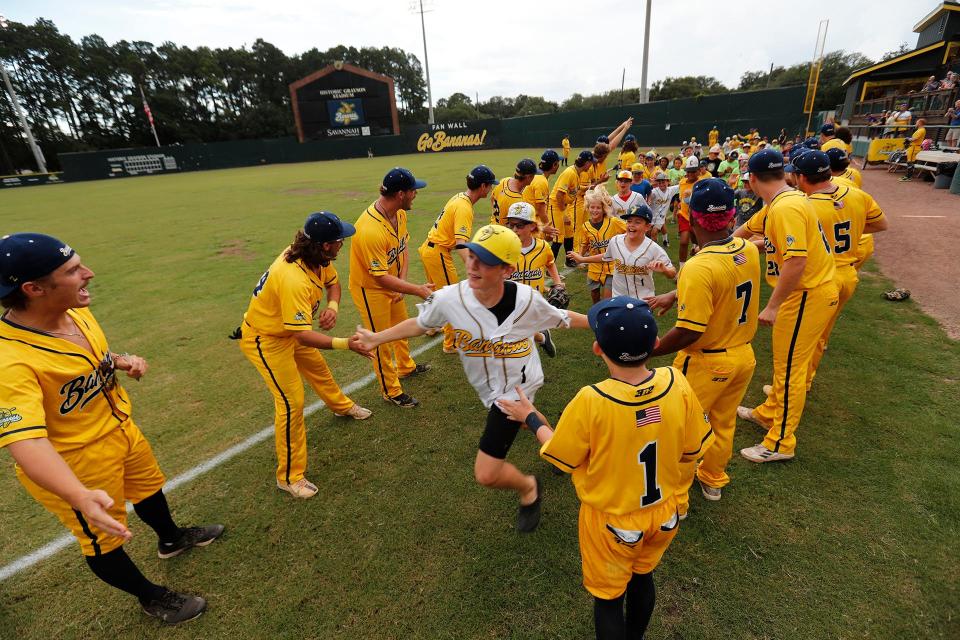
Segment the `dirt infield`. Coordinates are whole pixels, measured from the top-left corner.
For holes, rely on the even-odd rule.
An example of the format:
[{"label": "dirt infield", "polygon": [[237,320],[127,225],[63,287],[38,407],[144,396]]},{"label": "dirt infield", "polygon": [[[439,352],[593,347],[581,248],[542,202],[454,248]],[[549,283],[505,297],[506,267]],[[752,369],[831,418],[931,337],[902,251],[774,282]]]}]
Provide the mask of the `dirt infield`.
[{"label": "dirt infield", "polygon": [[913,298],[923,310],[938,321],[952,339],[960,341],[960,297],[956,288],[960,280],[960,261],[955,250],[960,243],[960,197],[943,189],[935,190],[931,183],[918,178],[906,183],[898,182],[903,173],[888,174],[885,167],[868,168],[862,172],[864,189],[874,197],[883,209],[890,222],[888,231],[875,235],[875,257],[883,274],[895,282],[897,287],[909,288]]}]

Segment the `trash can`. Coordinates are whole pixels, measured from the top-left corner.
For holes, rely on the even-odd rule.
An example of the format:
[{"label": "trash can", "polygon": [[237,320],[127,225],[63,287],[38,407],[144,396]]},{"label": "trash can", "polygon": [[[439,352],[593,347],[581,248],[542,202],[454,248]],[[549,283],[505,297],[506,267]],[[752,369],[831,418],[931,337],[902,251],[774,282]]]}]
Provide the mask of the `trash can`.
[{"label": "trash can", "polygon": [[940,173],[935,176],[934,181],[934,189],[949,189],[953,180],[954,176],[946,173]]}]

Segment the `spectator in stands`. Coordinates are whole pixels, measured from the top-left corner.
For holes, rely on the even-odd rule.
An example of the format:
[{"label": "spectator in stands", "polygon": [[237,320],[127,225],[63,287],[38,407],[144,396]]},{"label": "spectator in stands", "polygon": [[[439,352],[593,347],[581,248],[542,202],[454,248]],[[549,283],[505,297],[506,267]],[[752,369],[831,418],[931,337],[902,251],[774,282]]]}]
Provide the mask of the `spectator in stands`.
[{"label": "spectator in stands", "polygon": [[[899,114],[899,109],[895,109],[888,112],[884,112],[888,114],[887,115],[884,121],[884,125],[892,125],[896,123],[896,120]],[[891,137],[895,134],[895,129],[890,126],[886,126],[883,130],[882,137]]]},{"label": "spectator in stands", "polygon": [[941,84],[936,78],[935,76],[930,76],[927,82],[922,89],[923,92],[937,91],[941,88]]},{"label": "spectator in stands", "polygon": [[946,112],[945,116],[947,123],[951,128],[947,131],[945,142],[946,146],[955,147],[960,146],[960,100],[957,100],[954,105]]},{"label": "spectator in stands", "polygon": [[944,90],[948,89],[952,89],[957,86],[957,74],[952,71],[948,71],[946,75],[945,79],[940,82],[940,88]]},{"label": "spectator in stands", "polygon": [[912,114],[909,109],[907,104],[903,103],[900,107],[900,109],[895,119],[896,124],[903,125],[896,129],[897,135],[904,135],[912,121]]}]

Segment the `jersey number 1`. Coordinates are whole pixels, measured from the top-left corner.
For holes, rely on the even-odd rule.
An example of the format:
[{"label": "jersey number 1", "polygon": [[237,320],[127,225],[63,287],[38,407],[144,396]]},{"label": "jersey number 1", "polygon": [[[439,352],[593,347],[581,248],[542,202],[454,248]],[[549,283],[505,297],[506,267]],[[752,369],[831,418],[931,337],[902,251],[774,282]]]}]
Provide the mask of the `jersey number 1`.
[{"label": "jersey number 1", "polygon": [[657,481],[657,454],[656,450],[657,446],[657,441],[651,441],[638,453],[638,464],[644,467],[645,485],[645,493],[641,499],[641,506],[644,507],[654,504],[660,501],[662,497],[661,491]]}]

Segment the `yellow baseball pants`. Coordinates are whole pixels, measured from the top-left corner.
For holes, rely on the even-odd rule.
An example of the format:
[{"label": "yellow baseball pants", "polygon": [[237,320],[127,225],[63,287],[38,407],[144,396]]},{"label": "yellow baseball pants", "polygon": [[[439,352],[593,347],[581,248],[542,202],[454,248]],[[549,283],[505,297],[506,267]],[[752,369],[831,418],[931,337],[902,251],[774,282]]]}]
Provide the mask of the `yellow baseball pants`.
[{"label": "yellow baseball pants", "polygon": [[[166,481],[149,444],[132,420],[128,420],[105,436],[80,448],[60,454],[77,477],[87,488],[104,490],[115,502],[107,511],[110,516],[123,524],[127,522],[125,502],[138,503],[161,490]],[[17,465],[16,470],[19,480],[31,495],[66,526],[78,540],[84,556],[98,556],[112,551],[124,544],[124,539],[105,532],[85,520],[84,516],[63,499],[33,482]]]},{"label": "yellow baseball pants", "polygon": [[825,328],[816,346],[810,365],[807,380],[807,390],[809,391],[813,382],[819,364],[827,347],[830,335],[843,308],[855,292],[859,281],[857,270],[851,264],[842,266],[837,266],[834,281],[838,290],[838,303],[835,309],[835,313]]},{"label": "yellow baseball pants", "polygon": [[748,343],[723,350],[689,351],[681,350],[672,365],[685,375],[710,420],[715,436],[714,444],[705,451],[698,467],[695,462],[680,463],[681,475],[677,496],[678,512],[684,514],[688,511],[689,497],[688,491],[693,482],[694,472],[702,483],[711,487],[722,488],[731,482],[725,468],[731,457],[736,423],[736,409],[741,402],[754,373],[756,362],[752,346]]},{"label": "yellow baseball pants", "polygon": [[811,360],[819,339],[834,314],[838,299],[836,285],[832,281],[811,289],[794,291],[780,307],[772,331],[773,372],[772,391],[764,403],[754,409],[754,415],[763,422],[771,425],[762,443],[768,450],[793,455],[796,445],[795,433],[802,415],[806,397],[806,380]]},{"label": "yellow baseball pants", "polygon": [[873,234],[862,234],[857,249],[857,260],[854,265],[858,272],[863,265],[872,255],[874,251],[874,241]]},{"label": "yellow baseball pants", "polygon": [[342,391],[336,382],[325,360],[318,349],[301,345],[292,337],[257,336],[249,325],[244,325],[240,347],[242,352],[262,376],[274,400],[275,412],[275,448],[278,462],[276,472],[278,483],[293,484],[305,476],[307,458],[307,445],[305,429],[304,408],[305,399],[303,379],[307,381],[327,407],[337,414],[344,414],[355,405]]},{"label": "yellow baseball pants", "polygon": [[[364,327],[374,332],[382,331],[407,319],[408,313],[403,299],[394,300],[392,292],[381,289],[370,289],[361,287],[355,290],[351,288],[351,295],[357,308]],[[410,355],[408,340],[398,340],[378,346],[374,355],[373,364],[374,374],[379,384],[381,393],[386,397],[395,397],[403,392],[399,377],[415,370],[416,364]]]},{"label": "yellow baseball pants", "polygon": [[[458,282],[459,278],[451,252],[443,248],[433,246],[428,242],[424,242],[419,249],[419,253],[424,266],[426,276],[428,281],[435,285],[435,290],[451,284]],[[454,350],[452,325],[446,324],[443,329],[443,349],[447,352]]]}]

